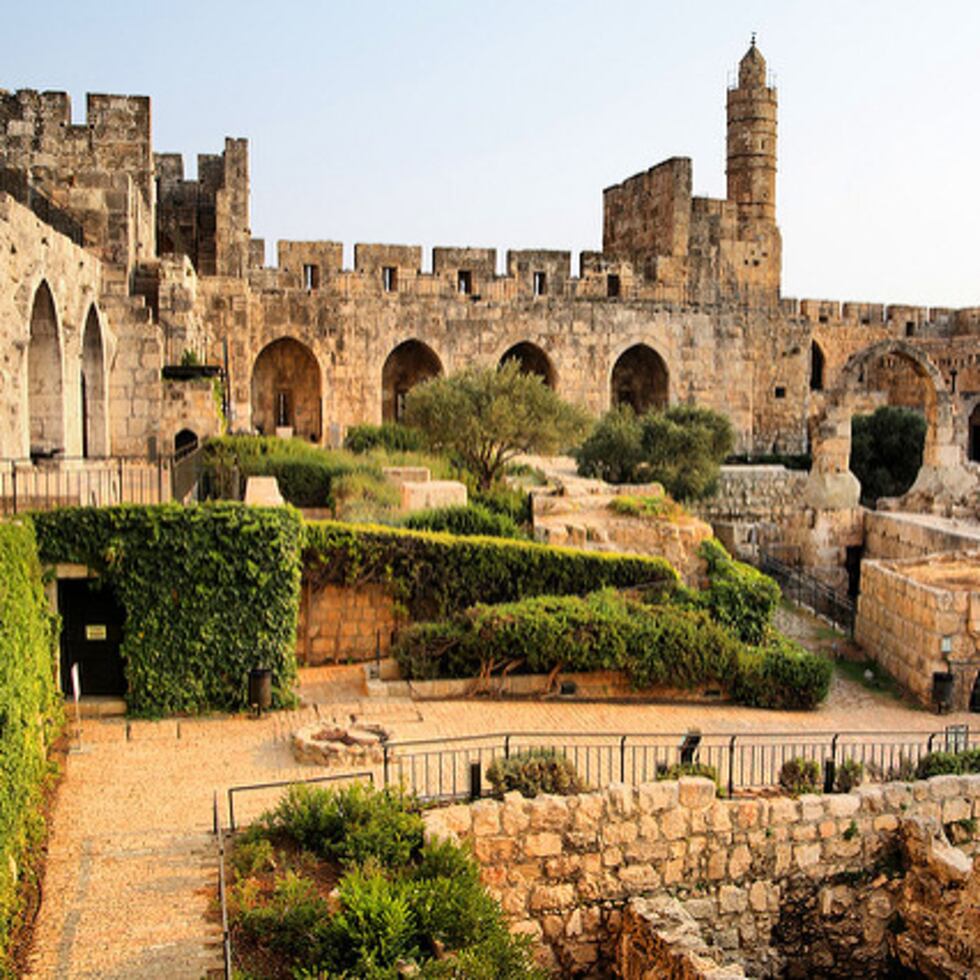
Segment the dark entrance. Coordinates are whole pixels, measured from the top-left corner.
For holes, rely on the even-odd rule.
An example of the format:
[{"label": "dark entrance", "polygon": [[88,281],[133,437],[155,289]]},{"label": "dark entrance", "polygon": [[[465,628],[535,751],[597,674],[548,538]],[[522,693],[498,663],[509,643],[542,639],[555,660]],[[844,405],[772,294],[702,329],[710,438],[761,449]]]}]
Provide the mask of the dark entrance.
[{"label": "dark entrance", "polygon": [[123,696],[127,690],[120,648],[125,613],[110,590],[93,579],[67,579],[58,582],[58,607],[63,620],[61,639],[61,675],[63,693],[71,695],[71,665],[78,662],[82,696]]},{"label": "dark entrance", "polygon": [[980,673],[978,673],[976,677],[972,690],[970,702],[970,711],[980,713]]},{"label": "dark entrance", "polygon": [[848,595],[851,599],[856,601],[860,591],[860,567],[864,549],[863,545],[857,546],[847,546],[845,556],[845,563],[848,579]]}]

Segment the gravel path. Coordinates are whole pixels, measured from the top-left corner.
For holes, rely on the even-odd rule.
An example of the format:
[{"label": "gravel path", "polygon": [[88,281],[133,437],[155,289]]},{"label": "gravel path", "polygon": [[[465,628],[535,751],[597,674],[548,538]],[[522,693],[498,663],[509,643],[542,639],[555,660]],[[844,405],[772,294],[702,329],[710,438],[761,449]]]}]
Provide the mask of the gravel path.
[{"label": "gravel path", "polygon": [[[215,839],[210,835],[213,793],[231,785],[311,777],[320,771],[294,763],[287,742],[289,732],[320,717],[346,721],[352,713],[381,722],[400,738],[522,730],[577,732],[680,732],[697,725],[703,732],[881,730],[935,730],[954,722],[977,722],[977,715],[936,717],[842,679],[836,679],[828,703],[813,713],[774,712],[725,706],[571,704],[551,702],[373,702],[365,700],[359,667],[304,669],[303,693],[313,706],[256,720],[239,718],[127,723],[121,719],[84,721],[82,752],[70,754],[54,811],[42,904],[31,962],[33,976],[49,978],[199,978],[220,967],[220,933],[210,905],[216,878]],[[812,617],[795,618],[783,610],[780,625],[816,646],[831,637]],[[274,799],[272,792],[242,801],[237,808],[246,821]]]}]

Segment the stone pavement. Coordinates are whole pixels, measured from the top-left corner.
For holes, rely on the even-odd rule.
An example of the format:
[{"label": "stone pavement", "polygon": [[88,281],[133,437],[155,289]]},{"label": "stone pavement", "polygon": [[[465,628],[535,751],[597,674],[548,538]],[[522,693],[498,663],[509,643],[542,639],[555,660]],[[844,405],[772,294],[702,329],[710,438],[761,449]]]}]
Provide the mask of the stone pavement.
[{"label": "stone pavement", "polygon": [[[31,975],[46,978],[197,978],[220,966],[220,932],[210,908],[216,879],[216,854],[211,829],[213,793],[237,784],[309,778],[320,771],[294,763],[288,745],[289,732],[320,717],[346,721],[352,713],[383,723],[399,739],[509,731],[598,732],[680,732],[697,725],[703,732],[933,730],[954,722],[980,722],[976,714],[941,718],[837,678],[827,704],[813,712],[777,712],[726,706],[581,704],[548,702],[374,702],[365,698],[360,667],[304,669],[302,692],[310,706],[256,720],[232,717],[154,722],[96,719],[84,722],[83,751],[69,755],[53,815],[48,862],[31,966]],[[244,800],[236,807],[246,820],[273,801],[273,792]]]}]

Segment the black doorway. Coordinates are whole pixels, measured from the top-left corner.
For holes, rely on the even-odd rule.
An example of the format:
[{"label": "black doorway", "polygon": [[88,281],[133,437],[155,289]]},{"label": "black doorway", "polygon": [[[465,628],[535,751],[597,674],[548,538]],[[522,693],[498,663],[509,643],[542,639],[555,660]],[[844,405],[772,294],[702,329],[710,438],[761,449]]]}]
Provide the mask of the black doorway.
[{"label": "black doorway", "polygon": [[848,597],[856,601],[860,591],[860,568],[864,550],[863,544],[858,546],[846,546],[845,564],[848,580]]},{"label": "black doorway", "polygon": [[980,713],[980,673],[978,673],[975,680],[971,694],[970,707],[970,711],[973,712]]},{"label": "black doorway", "polygon": [[67,579],[58,581],[58,606],[63,622],[61,637],[61,668],[62,690],[67,695],[71,694],[71,667],[78,662],[82,696],[123,696],[127,688],[120,648],[124,618],[124,612],[110,589],[93,579]]}]

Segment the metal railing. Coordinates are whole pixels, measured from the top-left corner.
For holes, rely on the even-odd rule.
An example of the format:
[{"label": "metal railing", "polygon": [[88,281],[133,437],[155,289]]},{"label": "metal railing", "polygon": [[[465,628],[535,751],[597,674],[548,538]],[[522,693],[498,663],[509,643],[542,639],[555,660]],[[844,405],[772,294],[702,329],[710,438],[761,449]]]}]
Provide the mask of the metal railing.
[{"label": "metal railing", "polygon": [[841,628],[853,637],[855,617],[855,604],[850,597],[833,589],[813,575],[798,567],[789,565],[764,551],[759,554],[758,568],[779,583],[785,597],[797,605],[807,608]]},{"label": "metal railing", "polygon": [[479,735],[450,739],[425,739],[387,742],[384,747],[383,783],[403,786],[424,801],[449,801],[483,796],[486,770],[496,759],[505,759],[530,749],[551,749],[569,759],[587,785],[599,788],[617,782],[635,785],[656,780],[676,765],[693,762],[711,766],[728,794],[777,786],[782,765],[794,758],[813,760],[831,777],[845,759],[862,763],[869,778],[881,781],[910,777],[923,756],[938,749],[957,750],[980,746],[980,737],[965,726],[952,726],[940,732],[874,732],[719,734],[683,733],[659,734],[632,733],[603,735],[535,732]]},{"label": "metal railing", "polygon": [[100,460],[58,457],[48,462],[37,463],[26,459],[0,459],[0,515],[6,516],[33,510],[47,510],[68,506],[102,506],[122,503],[151,504],[169,501],[172,497],[172,460],[167,456],[152,462],[144,459],[117,457]]},{"label": "metal railing", "polygon": [[213,827],[217,842],[218,858],[218,893],[220,910],[222,934],[223,974],[225,980],[232,980],[233,973],[231,940],[228,916],[225,874],[225,841],[218,801],[218,795],[216,790],[213,799]]}]

